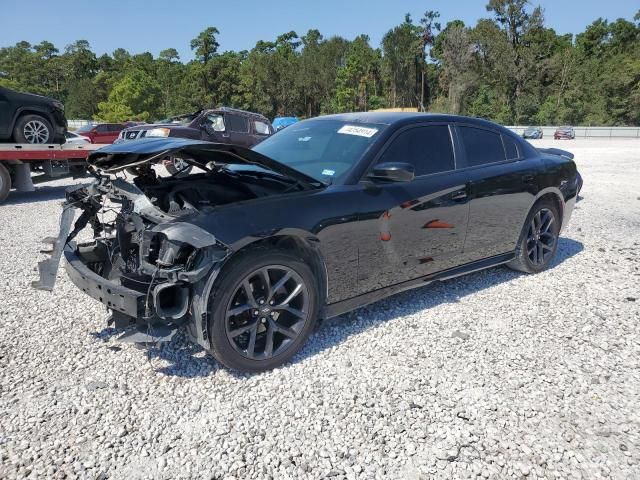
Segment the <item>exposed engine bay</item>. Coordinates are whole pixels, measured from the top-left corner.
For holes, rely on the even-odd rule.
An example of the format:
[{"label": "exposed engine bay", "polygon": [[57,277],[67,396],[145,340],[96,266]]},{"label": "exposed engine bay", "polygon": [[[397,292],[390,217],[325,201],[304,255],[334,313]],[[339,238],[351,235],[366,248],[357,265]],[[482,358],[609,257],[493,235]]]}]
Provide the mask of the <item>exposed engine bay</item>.
[{"label": "exposed engine bay", "polygon": [[257,198],[285,192],[291,189],[291,181],[284,181],[272,175],[250,171],[242,173],[226,170],[192,174],[185,178],[179,177],[159,177],[152,168],[147,168],[134,179],[134,183],[150,200],[159,209],[171,215],[179,216],[196,212],[207,211],[214,207]]}]

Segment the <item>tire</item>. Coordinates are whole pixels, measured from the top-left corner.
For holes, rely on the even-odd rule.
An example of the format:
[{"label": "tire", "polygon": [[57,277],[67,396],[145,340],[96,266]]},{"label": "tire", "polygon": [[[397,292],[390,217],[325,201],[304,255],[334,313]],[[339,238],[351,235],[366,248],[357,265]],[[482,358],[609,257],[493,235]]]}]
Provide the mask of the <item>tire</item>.
[{"label": "tire", "polygon": [[[538,273],[548,268],[556,254],[561,224],[561,216],[554,202],[545,198],[535,203],[528,215],[522,230],[516,250],[516,258],[507,264],[511,269],[527,273]],[[550,214],[552,220],[548,220]]]},{"label": "tire", "polygon": [[21,116],[18,120],[14,128],[14,140],[18,143],[39,144],[54,143],[54,131],[50,122],[45,118],[39,115],[32,114]]},{"label": "tire", "polygon": [[11,176],[8,170],[4,165],[0,164],[0,203],[4,202],[8,196],[12,186]]},{"label": "tire", "polygon": [[[220,363],[233,370],[245,372],[259,372],[268,370],[282,365],[300,350],[313,330],[317,321],[319,304],[318,282],[309,266],[294,254],[270,248],[256,248],[243,253],[224,267],[216,281],[208,300],[207,314],[211,348],[210,352]],[[273,299],[264,288],[264,270],[269,278]],[[246,293],[246,288],[251,289],[251,298]],[[289,273],[289,280],[285,279],[284,273]],[[267,346],[271,343],[271,356]],[[303,313],[302,317],[291,312]],[[283,286],[277,286],[283,280]]]}]

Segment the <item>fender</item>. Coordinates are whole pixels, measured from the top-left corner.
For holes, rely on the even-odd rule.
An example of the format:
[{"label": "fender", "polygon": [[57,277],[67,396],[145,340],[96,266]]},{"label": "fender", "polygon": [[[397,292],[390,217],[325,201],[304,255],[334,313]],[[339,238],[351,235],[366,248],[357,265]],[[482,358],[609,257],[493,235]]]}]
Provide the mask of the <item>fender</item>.
[{"label": "fender", "polygon": [[55,122],[51,116],[50,111],[43,107],[35,105],[37,106],[19,107],[14,114],[10,127],[10,132],[12,135],[16,123],[19,117],[26,113],[32,112],[40,114],[46,118],[51,124],[55,128]]},{"label": "fender", "polygon": [[328,273],[325,261],[320,248],[320,240],[310,232],[301,229],[291,228],[286,228],[273,235],[263,235],[255,234],[249,237],[249,241],[239,241],[231,246],[232,253],[223,260],[213,265],[205,280],[198,282],[193,288],[193,294],[191,306],[191,317],[186,326],[186,333],[197,343],[206,349],[211,348],[208,330],[207,304],[212,290],[224,266],[233,258],[243,250],[259,243],[268,242],[277,243],[279,239],[294,238],[316,252],[316,258],[320,265],[310,265],[314,269],[318,269],[320,285],[324,297],[320,303],[320,318],[325,318],[328,314],[327,306],[328,290]]},{"label": "fender", "polygon": [[575,197],[566,201],[560,189],[554,186],[550,186],[540,190],[531,202],[524,216],[521,221],[523,225],[533,206],[537,201],[545,195],[552,194],[556,197],[561,208],[562,223],[561,227],[561,231],[563,231],[569,221],[575,202]]}]

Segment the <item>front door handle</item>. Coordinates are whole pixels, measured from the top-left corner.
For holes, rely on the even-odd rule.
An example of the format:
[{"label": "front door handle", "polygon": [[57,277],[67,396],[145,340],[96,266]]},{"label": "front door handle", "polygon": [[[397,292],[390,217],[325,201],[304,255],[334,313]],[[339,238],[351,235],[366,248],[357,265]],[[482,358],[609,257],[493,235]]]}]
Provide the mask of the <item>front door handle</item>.
[{"label": "front door handle", "polygon": [[459,201],[464,200],[468,197],[466,190],[458,190],[460,191],[453,192],[451,196],[451,200],[455,201]]},{"label": "front door handle", "polygon": [[527,174],[523,176],[523,179],[524,183],[529,183],[527,184],[533,183],[534,179],[534,175],[530,174]]}]

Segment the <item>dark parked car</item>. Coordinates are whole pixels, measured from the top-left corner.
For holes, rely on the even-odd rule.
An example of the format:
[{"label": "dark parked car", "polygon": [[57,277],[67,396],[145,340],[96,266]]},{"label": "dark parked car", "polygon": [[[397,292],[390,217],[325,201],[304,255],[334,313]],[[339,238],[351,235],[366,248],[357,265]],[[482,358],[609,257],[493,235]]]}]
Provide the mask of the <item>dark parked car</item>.
[{"label": "dark parked car", "polygon": [[524,131],[522,137],[525,139],[542,139],[543,137],[543,132],[541,128],[537,127],[527,127]]},{"label": "dark parked car", "polygon": [[210,141],[220,143],[226,143],[248,147],[255,145],[270,135],[274,132],[270,122],[267,118],[259,114],[225,107],[214,109],[204,110],[190,114],[170,118],[162,121],[163,123],[139,125],[123,130],[119,137],[118,143],[143,138],[157,138],[176,137]]},{"label": "dark parked car", "polygon": [[87,125],[76,130],[78,134],[86,137],[94,144],[111,144],[119,137],[120,133],[125,127],[125,125],[120,123],[101,123],[99,124],[95,124]]},{"label": "dark parked car", "polygon": [[[524,272],[537,273],[549,267],[557,250],[560,232],[570,219],[577,195],[577,170],[570,153],[556,149],[536,149],[509,130],[490,122],[466,117],[412,113],[360,113],[328,116],[298,122],[252,148],[181,139],[145,140],[108,146],[92,154],[88,161],[95,183],[70,188],[52,258],[39,264],[41,278],[35,288],[52,289],[62,249],[67,260],[66,269],[72,281],[86,293],[107,306],[117,327],[137,326],[129,335],[138,341],[167,340],[180,327],[228,368],[257,372],[280,365],[301,348],[319,318],[333,317],[405,289],[503,264]],[[152,163],[165,152],[175,152],[204,171],[180,178],[156,176]],[[94,232],[94,241],[75,244],[72,238],[89,224]],[[132,180],[110,176],[126,168],[137,170]],[[117,206],[120,212],[110,221],[99,212]],[[84,212],[69,235],[76,207]]]},{"label": "dark parked car", "polygon": [[54,99],[38,95],[18,92],[4,87],[0,87],[0,141],[9,142],[37,144],[56,143],[65,143],[65,133],[67,129],[67,123],[64,113],[64,107],[62,103]]},{"label": "dark parked car", "polygon": [[[145,138],[159,138],[174,137],[194,139],[251,147],[275,132],[268,119],[262,115],[256,113],[225,107],[215,108],[169,118],[155,124],[140,125],[123,130],[117,143]],[[170,173],[188,173],[191,169],[180,157],[171,156],[161,159]]]},{"label": "dark parked car", "polygon": [[568,126],[564,126],[562,127],[558,127],[555,132],[554,135],[554,139],[558,140],[559,139],[575,139],[575,132],[573,128],[573,127]]}]

